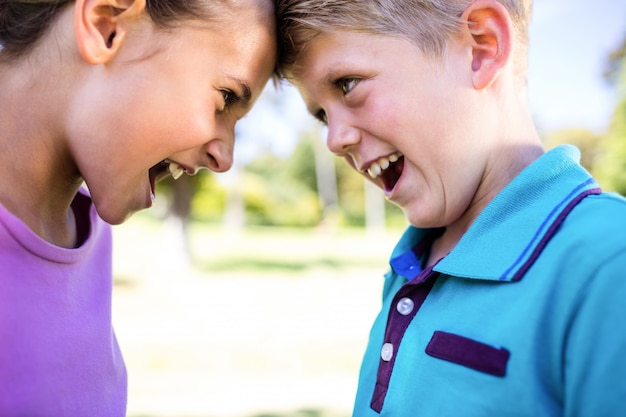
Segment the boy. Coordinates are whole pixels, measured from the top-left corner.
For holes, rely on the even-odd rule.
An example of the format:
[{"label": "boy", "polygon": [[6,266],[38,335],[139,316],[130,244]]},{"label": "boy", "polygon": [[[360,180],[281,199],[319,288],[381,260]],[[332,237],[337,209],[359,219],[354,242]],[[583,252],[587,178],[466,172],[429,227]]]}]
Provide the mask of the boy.
[{"label": "boy", "polygon": [[626,415],[626,336],[621,323],[626,316],[626,199],[604,193],[579,163],[579,150],[567,145],[545,153],[526,104],[525,81],[530,0],[315,1],[278,0],[280,71],[298,88],[310,112],[328,127],[327,147],[384,190],[386,197],[402,208],[411,225],[393,251],[384,286],[382,311],[374,323],[362,366],[353,416],[591,416]]}]

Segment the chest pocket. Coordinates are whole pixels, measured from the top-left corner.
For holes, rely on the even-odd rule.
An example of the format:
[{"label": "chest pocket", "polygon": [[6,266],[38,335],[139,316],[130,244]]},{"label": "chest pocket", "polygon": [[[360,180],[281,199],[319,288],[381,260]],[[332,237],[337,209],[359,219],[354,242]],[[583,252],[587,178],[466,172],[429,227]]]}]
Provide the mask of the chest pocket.
[{"label": "chest pocket", "polygon": [[433,357],[458,364],[488,374],[499,377],[504,377],[506,374],[507,365],[510,353],[507,349],[499,347],[495,347],[469,338],[454,334],[441,331],[435,331],[425,350],[427,354]]}]

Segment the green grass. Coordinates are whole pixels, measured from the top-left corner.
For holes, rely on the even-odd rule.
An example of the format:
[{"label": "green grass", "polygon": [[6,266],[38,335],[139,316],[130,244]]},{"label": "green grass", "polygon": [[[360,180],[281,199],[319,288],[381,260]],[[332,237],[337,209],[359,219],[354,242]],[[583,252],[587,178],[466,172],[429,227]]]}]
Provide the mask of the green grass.
[{"label": "green grass", "polygon": [[402,230],[391,230],[383,236],[371,236],[359,229],[308,229],[250,228],[235,234],[219,226],[197,223],[189,227],[189,241],[194,263],[184,265],[181,242],[171,225],[148,217],[137,216],[125,224],[114,228],[114,322],[129,374],[129,417],[346,417],[350,414],[360,361],[371,324],[380,307],[380,292],[389,254]]},{"label": "green grass", "polygon": [[322,232],[312,229],[255,228],[245,230],[239,235],[230,235],[222,229],[195,223],[190,229],[190,240],[196,267],[207,274],[218,273],[256,272],[262,275],[269,273],[304,273],[319,269],[337,272],[355,268],[374,268],[383,271],[386,267],[389,253],[393,247],[393,240],[402,232],[398,230],[389,231],[384,237],[376,238],[368,236],[363,229],[342,229],[331,232]]}]

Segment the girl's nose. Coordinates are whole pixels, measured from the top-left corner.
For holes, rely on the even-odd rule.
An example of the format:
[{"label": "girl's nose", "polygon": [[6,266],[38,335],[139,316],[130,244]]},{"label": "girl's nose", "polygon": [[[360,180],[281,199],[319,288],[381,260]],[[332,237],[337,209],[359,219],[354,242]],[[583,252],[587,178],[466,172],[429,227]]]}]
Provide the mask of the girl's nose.
[{"label": "girl's nose", "polygon": [[224,128],[224,131],[214,139],[205,144],[203,150],[206,156],[206,161],[205,166],[209,169],[215,172],[223,172],[227,171],[232,167],[233,161],[234,142],[235,138],[234,130],[234,126],[231,128]]}]

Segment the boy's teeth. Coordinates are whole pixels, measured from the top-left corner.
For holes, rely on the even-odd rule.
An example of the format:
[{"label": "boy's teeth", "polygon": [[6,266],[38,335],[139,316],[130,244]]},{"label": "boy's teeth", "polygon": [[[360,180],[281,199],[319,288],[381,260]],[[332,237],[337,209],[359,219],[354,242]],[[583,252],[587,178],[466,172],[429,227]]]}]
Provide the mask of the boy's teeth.
[{"label": "boy's teeth", "polygon": [[174,162],[170,162],[169,166],[168,167],[171,174],[174,179],[175,180],[176,180],[181,177],[184,172],[184,170],[181,166]]},{"label": "boy's teeth", "polygon": [[371,164],[367,171],[371,178],[374,179],[378,177],[383,171],[389,168],[390,164],[396,162],[400,158],[401,154],[397,152],[387,157],[383,157],[376,161]]},{"label": "boy's teeth", "polygon": [[368,172],[371,178],[376,178],[382,171],[381,167],[375,162],[374,163],[373,162],[368,170]]}]

